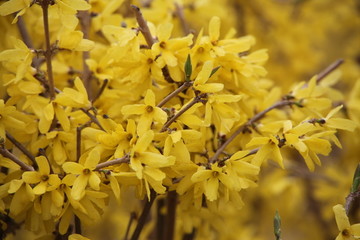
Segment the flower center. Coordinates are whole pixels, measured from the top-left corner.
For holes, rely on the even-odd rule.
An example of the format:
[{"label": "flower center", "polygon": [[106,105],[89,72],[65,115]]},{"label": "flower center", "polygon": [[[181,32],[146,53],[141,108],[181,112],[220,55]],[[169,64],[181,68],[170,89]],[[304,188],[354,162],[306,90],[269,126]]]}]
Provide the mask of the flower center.
[{"label": "flower center", "polygon": [[153,107],[149,105],[146,107],[146,111],[149,113],[151,113],[153,111]]},{"label": "flower center", "polygon": [[132,138],[134,136],[130,133],[126,135],[128,136],[126,137],[129,142]]},{"label": "flower center", "polygon": [[49,178],[49,176],[47,175],[42,175],[41,178],[42,181],[47,181]]},{"label": "flower center", "polygon": [[199,47],[197,50],[198,53],[203,53],[204,52],[204,48],[203,47]]},{"label": "flower center", "polygon": [[87,175],[91,173],[91,170],[87,168],[83,170],[83,174],[86,175]]},{"label": "flower center", "polygon": [[153,63],[153,59],[149,58],[148,57],[147,62],[148,64],[152,64]]},{"label": "flower center", "polygon": [[162,47],[163,49],[166,48],[166,43],[162,41],[162,43],[161,41],[159,45],[161,49]]},{"label": "flower center", "polygon": [[218,177],[219,173],[220,172],[215,171],[213,172],[212,173],[212,174],[214,178]]},{"label": "flower center", "polygon": [[343,235],[341,236],[348,237],[350,236],[350,233],[348,229],[344,229],[341,234]]}]

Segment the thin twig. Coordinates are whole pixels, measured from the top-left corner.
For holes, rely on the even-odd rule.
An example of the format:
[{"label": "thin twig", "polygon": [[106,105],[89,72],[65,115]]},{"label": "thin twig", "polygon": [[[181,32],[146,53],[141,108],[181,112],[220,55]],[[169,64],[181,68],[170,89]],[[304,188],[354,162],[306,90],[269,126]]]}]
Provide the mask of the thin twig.
[{"label": "thin twig", "polygon": [[121,158],[117,158],[112,160],[101,163],[98,164],[94,170],[95,171],[97,171],[103,168],[109,167],[110,166],[119,164],[124,163],[128,163],[130,159],[129,155],[126,155]]},{"label": "thin twig", "polygon": [[185,90],[194,84],[192,83],[194,82],[185,81],[187,82],[184,82],[181,86],[171,93],[164,98],[164,99],[156,106],[161,108],[163,106],[170,100],[174,97],[178,95],[181,92]]},{"label": "thin twig", "polygon": [[184,33],[186,35],[190,34],[190,29],[188,24],[186,20],[185,19],[184,13],[183,11],[183,7],[181,6],[176,2],[175,5],[175,11],[176,15],[179,19]]},{"label": "thin twig", "polygon": [[34,171],[34,168],[31,166],[23,162],[18,158],[10,152],[3,146],[1,146],[0,149],[0,154],[7,158],[8,158],[20,166],[22,170],[27,171]]},{"label": "thin twig", "polygon": [[49,1],[47,0],[43,0],[42,2],[41,0],[41,4],[43,15],[43,20],[45,37],[46,49],[44,53],[45,58],[47,67],[47,72],[49,85],[50,95],[52,101],[55,97],[54,81],[53,77],[52,62],[51,60],[52,56],[52,51],[50,43],[49,23],[48,15],[48,11]]},{"label": "thin twig", "polygon": [[29,34],[26,27],[24,20],[22,16],[19,16],[18,18],[17,25],[19,32],[23,41],[29,49],[33,49],[33,43]]},{"label": "thin twig", "polygon": [[89,112],[89,111],[84,108],[80,108],[80,110],[86,114],[91,120],[93,122],[97,125],[98,125],[101,130],[105,131],[105,130],[100,123],[96,117],[97,116],[95,116],[90,113]]},{"label": "thin twig", "polygon": [[108,79],[104,79],[101,87],[96,95],[92,100],[91,102],[93,103],[101,96],[105,89],[109,81]]},{"label": "thin twig", "polygon": [[124,238],[124,240],[128,240],[128,237],[131,226],[134,220],[135,218],[136,220],[136,214],[135,212],[131,212],[130,214],[130,218],[127,226]]},{"label": "thin twig", "polygon": [[344,59],[339,59],[337,60],[328,66],[328,67],[318,74],[317,79],[317,83],[318,83],[332,72],[336,69],[343,63],[344,63]]},{"label": "thin twig", "polygon": [[152,36],[149,28],[146,21],[143,16],[140,10],[140,8],[134,5],[131,5],[131,8],[135,15],[137,21],[139,25],[139,29],[143,35],[150,49],[155,42],[156,42],[154,38]]},{"label": "thin twig", "polygon": [[283,100],[276,103],[261,112],[257,114],[245,123],[240,126],[218,149],[214,155],[209,161],[210,164],[215,163],[220,155],[231,142],[241,133],[247,128],[250,127],[256,122],[264,117],[269,112],[274,109],[277,109],[294,104],[296,102],[287,100]]},{"label": "thin twig", "polygon": [[6,131],[6,136],[14,145],[30,159],[35,166],[36,164],[35,157],[19,142],[10,134],[7,132]]},{"label": "thin twig", "polygon": [[145,204],[142,212],[137,225],[135,229],[131,238],[131,240],[138,240],[138,239],[143,228],[145,224],[151,208],[156,198],[156,192],[153,190],[151,190],[150,196],[150,200],[145,202]]},{"label": "thin twig", "polygon": [[162,132],[166,131],[169,126],[179,117],[188,110],[194,105],[199,102],[201,102],[201,95],[196,97],[193,100],[183,108],[176,114],[170,119],[165,123],[160,132]]}]

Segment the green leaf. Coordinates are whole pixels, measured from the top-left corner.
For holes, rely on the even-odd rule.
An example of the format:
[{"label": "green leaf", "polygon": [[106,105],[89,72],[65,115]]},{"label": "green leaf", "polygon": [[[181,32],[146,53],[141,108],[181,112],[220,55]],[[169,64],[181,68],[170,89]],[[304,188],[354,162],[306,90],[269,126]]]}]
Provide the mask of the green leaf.
[{"label": "green leaf", "polygon": [[280,240],[281,236],[281,219],[279,214],[277,210],[275,213],[274,220],[274,234],[276,238],[276,240]]},{"label": "green leaf", "polygon": [[353,193],[359,190],[360,180],[360,165],[359,163],[356,169],[354,174],[353,181],[351,189],[351,193]]},{"label": "green leaf", "polygon": [[209,77],[209,78],[218,71],[218,69],[222,66],[217,66],[219,67],[214,68],[211,73]]},{"label": "green leaf", "polygon": [[187,60],[186,60],[184,68],[186,81],[190,81],[190,79],[192,72],[192,66],[191,62],[190,53],[187,57]]}]

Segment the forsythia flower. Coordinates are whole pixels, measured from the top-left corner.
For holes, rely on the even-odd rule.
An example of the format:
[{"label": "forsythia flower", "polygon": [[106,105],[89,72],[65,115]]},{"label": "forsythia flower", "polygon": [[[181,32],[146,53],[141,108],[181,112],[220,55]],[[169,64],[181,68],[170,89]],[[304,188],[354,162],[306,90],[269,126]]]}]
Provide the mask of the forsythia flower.
[{"label": "forsythia flower", "polygon": [[37,184],[33,189],[34,194],[39,195],[43,194],[47,191],[51,191],[54,190],[60,185],[61,181],[57,175],[58,174],[50,174],[50,167],[47,159],[43,156],[40,156],[36,158],[36,162],[39,168],[39,171],[30,171],[24,172],[22,178],[26,183],[31,184]]},{"label": "forsythia flower", "polygon": [[76,108],[87,108],[91,107],[91,104],[88,98],[87,92],[81,80],[77,77],[74,82],[74,84],[77,90],[75,90],[71,88],[65,88],[62,92],[57,95],[55,100],[53,101],[63,106],[68,106]]},{"label": "forsythia flower", "polygon": [[164,124],[165,123],[167,119],[167,115],[165,111],[155,105],[155,95],[152,90],[148,90],[146,93],[144,100],[144,104],[137,104],[127,105],[122,108],[121,111],[124,115],[133,115],[131,114],[141,115],[139,121],[137,130],[139,135],[141,135],[150,129],[151,125],[154,120],[162,124]]},{"label": "forsythia flower", "polygon": [[335,216],[337,225],[340,232],[336,238],[336,240],[355,240],[360,239],[360,223],[351,225],[345,211],[344,207],[340,204],[339,204],[335,206],[334,205],[333,209]]},{"label": "forsythia flower", "polygon": [[95,190],[99,190],[99,186],[101,181],[97,173],[93,171],[96,167],[100,159],[100,153],[96,150],[92,150],[85,159],[85,163],[83,164],[72,162],[65,162],[62,166],[65,172],[70,173],[77,175],[77,177],[73,184],[71,194],[75,200],[79,200],[83,197],[85,193],[85,189],[88,184]]}]

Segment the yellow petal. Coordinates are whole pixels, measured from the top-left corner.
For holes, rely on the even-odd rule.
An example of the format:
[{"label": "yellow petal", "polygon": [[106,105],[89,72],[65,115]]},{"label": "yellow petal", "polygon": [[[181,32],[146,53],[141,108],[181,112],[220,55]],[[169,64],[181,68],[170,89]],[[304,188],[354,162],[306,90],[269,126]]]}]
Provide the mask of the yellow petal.
[{"label": "yellow petal", "polygon": [[75,200],[79,200],[83,197],[85,193],[85,189],[87,185],[89,177],[89,175],[84,175],[82,174],[78,176],[74,182],[74,185],[72,186],[71,195],[74,199]]},{"label": "yellow petal", "polygon": [[[24,181],[25,182],[29,184],[33,184],[37,183],[41,181],[41,176],[38,172],[32,171],[27,171],[23,173],[22,178]],[[10,189],[14,189],[12,188],[9,189],[10,192]],[[18,183],[19,184],[20,184],[20,182]],[[22,181],[21,183],[22,184]],[[19,186],[20,187],[21,185]]]},{"label": "yellow petal", "polygon": [[3,3],[0,7],[0,14],[1,16],[5,16],[18,11],[24,8],[26,8],[30,6],[30,0],[13,0]]},{"label": "yellow petal", "polygon": [[217,199],[219,183],[218,178],[210,178],[205,184],[205,194],[207,198],[209,201],[213,201]]},{"label": "yellow petal", "polygon": [[326,126],[337,129],[340,129],[349,131],[353,132],[359,125],[355,122],[351,120],[347,119],[337,118],[332,118],[326,121]]},{"label": "yellow petal", "polygon": [[192,175],[191,180],[193,182],[200,182],[210,178],[211,177],[213,172],[212,170],[204,169],[198,169],[197,172],[196,172]]},{"label": "yellow petal", "polygon": [[90,187],[94,189],[95,190],[100,190],[100,185],[101,181],[98,175],[94,172],[93,171],[90,175],[89,179],[89,183]]},{"label": "yellow petal", "polygon": [[166,41],[170,38],[173,26],[173,24],[169,23],[159,24],[157,31],[157,35],[159,42]]},{"label": "yellow petal", "polygon": [[215,16],[211,18],[209,25],[209,31],[210,41],[217,41],[219,39],[220,33],[220,27],[221,21],[219,17]]},{"label": "yellow petal", "polygon": [[50,172],[50,167],[48,161],[45,156],[38,156],[40,157],[36,157],[35,159],[39,168],[39,173],[43,175],[48,175]]},{"label": "yellow petal", "polygon": [[34,187],[33,190],[34,194],[39,195],[44,194],[46,191],[47,186],[47,182],[43,182],[43,181],[41,182]]},{"label": "yellow petal", "polygon": [[62,166],[63,170],[67,173],[78,174],[82,174],[84,169],[84,166],[78,163],[72,162],[65,162]]},{"label": "yellow petal", "polygon": [[343,205],[339,204],[338,204],[334,206],[333,209],[334,212],[337,225],[340,232],[344,230],[344,229],[348,229],[350,228],[350,224],[349,220],[347,216],[344,208]]}]

